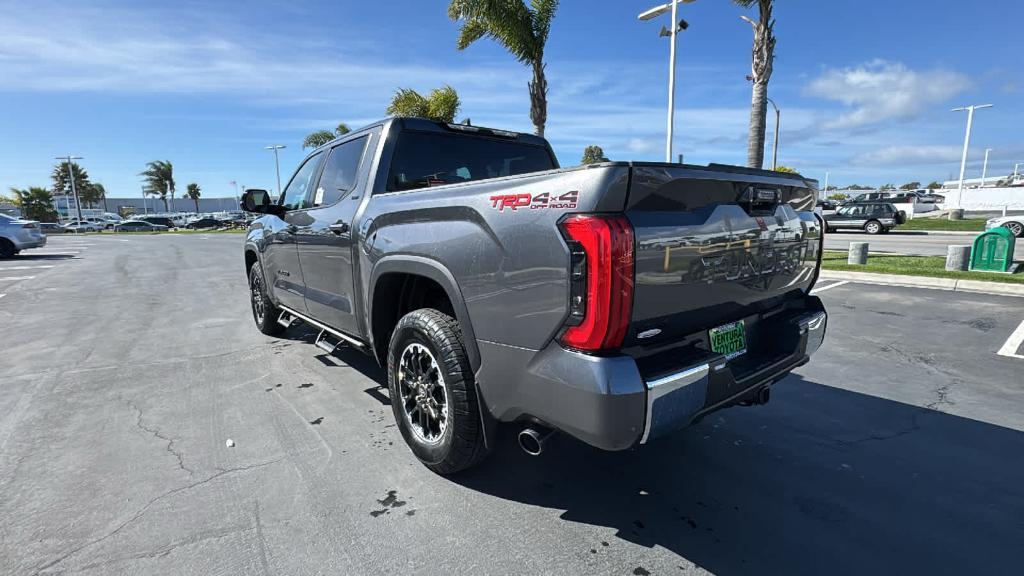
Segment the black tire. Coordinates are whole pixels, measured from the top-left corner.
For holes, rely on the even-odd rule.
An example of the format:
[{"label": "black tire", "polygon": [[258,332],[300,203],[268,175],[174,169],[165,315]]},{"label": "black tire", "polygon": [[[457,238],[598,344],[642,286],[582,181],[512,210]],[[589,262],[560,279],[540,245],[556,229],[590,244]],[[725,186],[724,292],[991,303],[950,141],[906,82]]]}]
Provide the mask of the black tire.
[{"label": "black tire", "polygon": [[1024,237],[1024,223],[1011,221],[1003,224],[1002,226],[1010,231],[1015,237],[1020,238]]},{"label": "black tire", "polygon": [[869,234],[879,234],[884,228],[881,223],[876,220],[869,220],[864,226],[864,230]]},{"label": "black tire", "polygon": [[[392,408],[398,426],[407,444],[419,460],[433,472],[444,475],[458,472],[476,465],[487,456],[480,416],[480,404],[476,394],[475,382],[462,339],[460,326],[455,319],[435,309],[419,309],[407,314],[399,320],[390,340],[387,360],[388,380]],[[444,429],[425,426],[415,429],[409,411],[416,411],[416,370],[405,371],[402,367],[408,365],[409,354],[416,354],[432,363],[425,366],[420,361],[420,384],[432,380],[435,366],[437,376],[433,391],[422,395],[426,402],[443,398],[438,392],[442,390],[447,413]],[[428,428],[427,434],[436,434],[433,439],[426,438],[423,429]],[[429,358],[422,355],[424,349],[430,354]],[[418,415],[423,416],[423,410],[419,409]],[[439,406],[435,403],[431,411]]]},{"label": "black tire", "polygon": [[15,256],[18,252],[13,243],[9,240],[5,238],[0,238],[0,258],[9,258]]},{"label": "black tire", "polygon": [[258,261],[251,266],[249,274],[250,302],[254,320],[258,328],[263,334],[271,336],[278,335],[284,331],[285,327],[277,322],[281,312],[270,300],[266,291],[266,285],[261,267]]}]

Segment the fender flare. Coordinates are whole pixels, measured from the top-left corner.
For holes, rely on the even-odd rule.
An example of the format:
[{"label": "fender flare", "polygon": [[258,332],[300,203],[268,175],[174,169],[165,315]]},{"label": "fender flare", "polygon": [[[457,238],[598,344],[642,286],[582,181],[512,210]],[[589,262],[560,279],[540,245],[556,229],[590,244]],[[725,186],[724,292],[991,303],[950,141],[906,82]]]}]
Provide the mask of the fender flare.
[{"label": "fender flare", "polygon": [[367,327],[371,342],[373,338],[372,330],[373,324],[372,313],[375,289],[381,276],[390,273],[412,274],[426,277],[436,282],[444,289],[453,308],[462,331],[463,339],[471,369],[475,372],[480,368],[480,354],[468,309],[455,277],[444,265],[437,261],[426,257],[411,255],[393,255],[382,258],[373,267],[369,281],[369,291],[367,305]]}]

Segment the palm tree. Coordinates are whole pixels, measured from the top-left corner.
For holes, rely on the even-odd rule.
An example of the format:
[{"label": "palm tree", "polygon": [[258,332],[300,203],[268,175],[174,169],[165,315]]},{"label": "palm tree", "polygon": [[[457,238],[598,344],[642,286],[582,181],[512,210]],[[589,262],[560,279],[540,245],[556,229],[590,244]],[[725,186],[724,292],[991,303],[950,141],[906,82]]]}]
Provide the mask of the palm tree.
[{"label": "palm tree", "polygon": [[761,169],[763,165],[767,104],[767,88],[773,69],[774,53],[776,42],[774,34],[774,21],[772,14],[774,0],[732,0],[736,4],[748,8],[757,3],[760,18],[756,22],[745,16],[740,17],[752,26],[754,35],[753,41],[751,74],[747,77],[753,84],[748,140],[748,167]]},{"label": "palm tree", "polygon": [[[51,179],[53,183],[52,193],[56,195],[71,195],[71,187],[69,175],[69,164],[63,161],[55,165],[51,175]],[[75,190],[81,194],[89,183],[89,174],[77,162],[71,162],[71,172],[74,176],[74,184]]]},{"label": "palm tree", "polygon": [[186,196],[194,201],[195,205],[195,210],[198,214],[199,210],[199,206],[198,202],[201,195],[201,189],[197,183],[189,183],[187,186]]},{"label": "palm tree", "polygon": [[549,34],[551,24],[558,6],[558,0],[531,0],[528,7],[522,0],[451,0],[448,9],[449,16],[453,21],[463,20],[457,41],[457,49],[463,50],[482,37],[489,37],[500,44],[520,62],[532,68],[533,78],[528,84],[531,105],[530,116],[537,135],[543,137],[547,118],[547,84],[543,59],[545,47]]},{"label": "palm tree", "polygon": [[168,210],[167,196],[174,193],[175,189],[175,185],[173,177],[173,167],[171,161],[164,161],[158,160],[147,163],[147,169],[140,173],[145,183],[144,192],[146,194],[157,196],[163,201],[165,210]]},{"label": "palm tree", "polygon": [[27,189],[20,189],[12,188],[10,189],[14,196],[14,204],[18,206],[25,218],[45,222],[53,222],[57,220],[57,214],[53,207],[53,196],[51,192],[43,187],[31,187]]},{"label": "palm tree", "polygon": [[319,130],[307,135],[302,144],[303,149],[310,148],[317,148],[329,142],[334,139],[350,132],[351,131],[347,124],[342,122],[337,125],[333,132],[326,130]]},{"label": "palm tree", "polygon": [[98,202],[105,200],[105,187],[100,183],[87,182],[78,189],[80,201],[91,208]]},{"label": "palm tree", "polygon": [[600,146],[592,145],[585,148],[581,162],[582,165],[586,165],[603,162],[608,162],[609,160]]},{"label": "palm tree", "polygon": [[431,119],[439,122],[452,123],[461,105],[458,93],[451,87],[446,85],[441,88],[433,89],[427,97],[425,97],[413,89],[399,88],[395,93],[390,104],[385,111],[389,115],[403,117],[417,117]]}]

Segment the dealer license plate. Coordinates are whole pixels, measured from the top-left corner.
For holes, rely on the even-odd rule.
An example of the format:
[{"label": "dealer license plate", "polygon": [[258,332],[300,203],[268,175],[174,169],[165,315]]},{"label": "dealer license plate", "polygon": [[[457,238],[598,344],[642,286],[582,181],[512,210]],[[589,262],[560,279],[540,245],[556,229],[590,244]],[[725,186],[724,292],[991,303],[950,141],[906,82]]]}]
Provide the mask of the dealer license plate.
[{"label": "dealer license plate", "polygon": [[743,321],[738,321],[733,323],[714,328],[709,331],[709,337],[711,348],[713,352],[725,355],[726,359],[731,359],[746,353],[745,325]]}]

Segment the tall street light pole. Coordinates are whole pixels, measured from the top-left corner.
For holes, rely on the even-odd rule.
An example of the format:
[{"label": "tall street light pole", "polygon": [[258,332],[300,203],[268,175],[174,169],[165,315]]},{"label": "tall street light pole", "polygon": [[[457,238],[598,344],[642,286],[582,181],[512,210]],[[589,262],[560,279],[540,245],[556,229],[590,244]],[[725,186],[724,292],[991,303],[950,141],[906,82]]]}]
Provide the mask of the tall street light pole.
[{"label": "tall street light pole", "polygon": [[975,110],[993,107],[991,103],[982,105],[972,105],[953,109],[954,112],[964,111],[968,111],[968,117],[962,155],[958,187],[957,204],[957,208],[961,207],[966,164],[973,122],[973,118]]},{"label": "tall street light pole", "polygon": [[779,136],[780,124],[780,110],[771,98],[767,98],[767,101],[771,104],[775,111],[776,119],[773,143],[772,166],[772,170],[775,171],[777,167],[777,157]]},{"label": "tall street light pole", "polygon": [[72,194],[74,195],[76,202],[77,218],[80,223],[82,221],[81,204],[79,200],[73,170],[73,160],[82,159],[84,158],[75,156],[69,154],[69,155],[62,157],[55,157],[55,159],[67,161],[69,177]]},{"label": "tall street light pole", "polygon": [[989,158],[989,155],[993,148],[986,148],[984,157],[982,174],[981,187],[985,187],[985,181],[987,173],[987,166]]},{"label": "tall street light pole", "polygon": [[671,31],[663,28],[661,36],[670,35],[669,80],[667,122],[666,146],[665,163],[672,163],[674,120],[675,80],[677,35],[678,31],[688,29],[688,24],[685,20],[679,21],[677,9],[679,3],[691,3],[696,0],[674,0],[669,3],[653,7],[638,15],[638,19],[642,21],[650,20],[671,10]]},{"label": "tall street light pole", "polygon": [[267,150],[273,150],[274,154],[275,162],[275,167],[277,179],[278,193],[278,197],[282,193],[280,176],[279,163],[278,151],[287,147],[284,145],[272,145],[264,147]]}]

